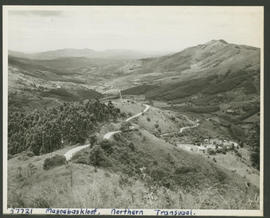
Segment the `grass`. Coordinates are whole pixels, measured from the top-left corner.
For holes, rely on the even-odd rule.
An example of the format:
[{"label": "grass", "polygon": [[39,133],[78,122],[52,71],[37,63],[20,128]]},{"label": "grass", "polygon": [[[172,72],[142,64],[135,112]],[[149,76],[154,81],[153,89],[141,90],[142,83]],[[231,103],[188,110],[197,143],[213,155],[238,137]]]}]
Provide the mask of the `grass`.
[{"label": "grass", "polygon": [[[12,194],[10,192],[8,198],[9,206],[16,207],[50,207],[101,208],[174,208],[223,209],[234,208],[232,209],[257,208],[258,202],[258,196],[255,195],[247,199],[243,197],[244,193],[239,189],[234,188],[230,186],[221,190],[218,184],[199,190],[194,190],[187,192],[181,188],[174,190],[169,189],[163,186],[157,186],[152,184],[145,186],[145,181],[131,177],[121,173],[117,174],[111,171],[99,168],[96,172],[94,167],[88,165],[72,164],[71,170],[63,166],[52,169],[51,171],[41,172],[37,175],[26,179],[33,182],[25,183],[23,187]],[[235,198],[230,199],[225,195],[226,191],[232,189],[236,194]],[[72,185],[71,182],[71,173],[72,175]],[[238,197],[238,193],[242,193]]]},{"label": "grass", "polygon": [[[193,206],[198,204],[199,208],[210,208],[212,207],[221,209],[235,207],[230,203],[230,199],[235,199],[235,194],[232,190],[238,190],[239,194],[236,198],[239,200],[243,197],[251,198],[252,195],[257,192],[255,187],[250,188],[246,194],[244,184],[244,180],[240,177],[234,175],[224,169],[217,167],[212,163],[199,156],[189,154],[161,141],[157,138],[153,139],[152,136],[143,131],[142,134],[144,138],[135,133],[131,134],[123,134],[117,137],[117,141],[103,143],[106,145],[101,146],[105,159],[109,160],[110,165],[102,166],[101,170],[107,170],[118,175],[123,175],[120,179],[119,183],[120,187],[130,186],[134,180],[142,180],[149,190],[154,185],[157,190],[162,189],[169,193],[182,191],[193,204],[192,208],[197,208]],[[166,201],[161,203],[166,206],[170,205],[179,208],[179,204],[184,206],[184,203],[174,199],[175,195],[169,195],[170,203],[166,205]],[[127,145],[129,140],[134,142],[135,150],[130,150]],[[139,169],[145,167],[145,171],[143,174]],[[220,191],[229,188],[230,190],[225,193]],[[156,204],[159,200],[158,197],[161,193],[156,196]],[[87,154],[82,151],[80,155]],[[252,207],[256,207],[255,202]],[[248,203],[246,201],[241,204]],[[89,158],[91,159],[91,153]]]},{"label": "grass", "polygon": [[124,90],[122,93],[122,95],[138,95],[145,94],[145,93],[154,89],[158,89],[159,87],[155,85],[156,86],[152,85],[142,85],[134,87]]},{"label": "grass", "polygon": [[[91,208],[95,207],[104,208],[180,208],[215,209],[259,209],[258,190],[251,185],[247,190],[245,186],[245,179],[229,171],[217,166],[213,161],[198,155],[186,152],[152,135],[149,130],[141,129],[141,130],[118,134],[109,141],[102,142],[95,152],[87,148],[77,153],[69,166],[63,165],[47,170],[43,170],[43,163],[45,159],[56,154],[62,155],[70,148],[66,148],[56,151],[52,154],[24,158],[14,157],[9,160],[8,169],[8,202],[9,206],[23,205],[25,207],[45,206],[56,207],[86,207]],[[153,114],[161,119],[164,115],[151,108],[152,113],[146,114],[151,118],[150,122],[144,117],[140,117],[137,122],[143,127],[147,124],[154,126],[156,120]],[[25,173],[29,163],[33,163],[37,170],[29,176]],[[21,166],[22,176],[18,176],[18,166]],[[133,105],[136,110],[142,110]],[[162,122],[158,122],[160,127]]]}]

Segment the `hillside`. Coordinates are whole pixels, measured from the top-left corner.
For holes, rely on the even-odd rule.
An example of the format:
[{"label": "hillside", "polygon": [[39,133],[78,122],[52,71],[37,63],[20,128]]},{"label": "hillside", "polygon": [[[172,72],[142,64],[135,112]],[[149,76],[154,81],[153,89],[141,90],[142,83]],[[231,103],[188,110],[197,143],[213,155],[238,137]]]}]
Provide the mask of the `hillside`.
[{"label": "hillside", "polygon": [[8,167],[8,207],[30,207],[47,208],[51,207],[108,208],[173,208],[220,209],[259,209],[260,161],[260,98],[260,49],[247,46],[231,44],[221,40],[213,40],[205,44],[192,47],[171,55],[136,60],[99,57],[92,55],[92,50],[70,50],[50,51],[32,56],[11,52],[9,56],[9,78],[8,150],[9,154]]},{"label": "hillside", "polygon": [[[61,155],[75,146],[67,146],[51,153],[33,156],[28,153],[21,153],[13,156],[9,161],[9,188],[8,205],[14,207],[69,207],[73,205],[74,207],[101,208],[123,207],[136,208],[180,208],[221,209],[253,209],[258,208],[258,189],[251,184],[246,189],[246,179],[233,172],[216,165],[214,161],[185,151],[151,134],[151,125],[147,127],[144,121],[150,115],[151,120],[157,120],[160,115],[169,122],[171,115],[167,112],[162,112],[155,108],[151,108],[145,115],[139,118],[137,130],[116,134],[109,140],[102,140],[92,147],[82,150],[73,156],[72,161],[66,165],[62,164],[48,169],[44,169],[45,160],[56,155]],[[140,109],[139,105],[130,103],[124,108],[125,112],[132,111],[132,108],[136,108],[133,112],[137,113]],[[182,123],[182,119],[174,122]]]},{"label": "hillside", "polygon": [[[167,104],[161,109],[168,109],[180,113],[189,114],[199,119],[206,124],[206,129],[198,128],[190,138],[205,137],[219,137],[229,138],[237,141],[248,148],[253,155],[254,165],[258,168],[259,151],[258,128],[260,120],[260,49],[248,46],[232,44],[228,43],[223,40],[213,40],[205,44],[195,46],[184,50],[175,54],[162,57],[141,60],[141,65],[137,72],[136,84],[139,84],[121,91],[124,96],[137,95],[143,96],[147,99],[153,102],[163,101]],[[131,82],[133,77],[131,74],[128,78]]]},{"label": "hillside", "polygon": [[[244,88],[244,92],[257,94],[259,92],[260,50],[257,48],[241,45],[230,44],[222,40],[213,40],[208,43],[188,48],[178,53],[172,55],[142,60],[142,64],[137,73],[143,75],[142,77],[143,83],[154,85],[159,85],[149,95],[153,98],[158,98],[168,100],[172,100],[188,96],[202,92],[206,94],[211,94],[222,93],[237,88]],[[132,91],[126,90],[127,94],[131,94],[136,89],[132,87]],[[141,90],[141,85],[137,87]],[[145,91],[147,93],[153,89]]]},{"label": "hillside", "polygon": [[[217,74],[225,74],[229,69],[233,73],[243,69],[254,70],[258,69],[259,65],[259,54],[260,50],[258,48],[242,45],[231,44],[226,42],[223,40],[213,40],[204,44],[203,44],[188,48],[180,52],[170,55],[157,58],[147,59],[143,60],[144,67],[144,71],[151,69],[152,72],[156,71],[169,72],[175,71],[181,74],[186,74],[198,72],[197,74],[200,78],[202,74],[208,73],[206,74],[214,73],[213,67]],[[246,62],[247,59],[250,62]]]},{"label": "hillside", "polygon": [[112,77],[111,72],[116,72],[119,67],[123,65],[123,61],[118,60],[92,59],[81,57],[59,58],[51,60],[35,60],[24,58],[9,56],[9,97],[9,105],[12,110],[25,109],[25,110],[47,106],[53,106],[66,101],[77,101],[92,98],[92,99],[102,97],[101,91],[105,88],[103,81]]}]

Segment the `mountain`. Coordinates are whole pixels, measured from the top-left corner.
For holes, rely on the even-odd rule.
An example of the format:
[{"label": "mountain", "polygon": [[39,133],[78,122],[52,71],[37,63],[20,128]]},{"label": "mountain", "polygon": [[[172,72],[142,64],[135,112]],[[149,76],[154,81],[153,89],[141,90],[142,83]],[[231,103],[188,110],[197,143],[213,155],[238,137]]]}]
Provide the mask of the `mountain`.
[{"label": "mountain", "polygon": [[[153,90],[152,86],[145,94],[152,98],[168,100],[177,100],[175,99],[186,97],[200,93],[211,94],[216,94],[234,90],[238,88],[243,90],[244,93],[255,94],[259,93],[260,63],[260,49],[253,47],[228,43],[223,40],[213,40],[207,43],[188,48],[175,54],[156,58],[142,59],[140,70],[137,72],[139,76],[136,79],[137,83],[144,83],[143,86],[148,85],[157,86]],[[123,92],[130,95],[136,90],[135,86],[127,90]],[[141,86],[138,86],[137,89],[141,90]]]},{"label": "mountain", "polygon": [[157,58],[151,58],[143,60],[143,71],[152,72],[161,72],[168,73],[176,72],[178,76],[187,77],[191,76],[198,77],[213,75],[222,75],[226,74],[229,70],[234,73],[240,70],[255,70],[259,69],[260,59],[260,49],[253,47],[242,45],[230,44],[222,40],[213,40],[207,43],[188,48],[180,52],[170,55]]},{"label": "mountain", "polygon": [[90,49],[84,48],[86,49],[77,49],[68,48],[64,49],[61,49],[42,52],[36,53],[26,53],[9,50],[9,55],[15,57],[32,59],[41,60],[50,60],[59,58],[76,57],[94,58],[113,59],[137,59],[149,57],[153,56],[157,56],[161,53],[155,52],[140,52],[131,50],[119,49],[114,49],[101,51],[97,51]]}]

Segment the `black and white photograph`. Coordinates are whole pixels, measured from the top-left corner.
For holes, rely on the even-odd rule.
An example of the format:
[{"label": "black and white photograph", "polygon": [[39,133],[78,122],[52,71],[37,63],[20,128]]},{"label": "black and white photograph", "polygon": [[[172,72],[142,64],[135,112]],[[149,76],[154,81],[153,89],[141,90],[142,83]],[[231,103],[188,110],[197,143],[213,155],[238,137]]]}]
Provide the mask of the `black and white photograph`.
[{"label": "black and white photograph", "polygon": [[259,6],[56,6],[3,6],[4,45],[3,62],[3,124],[4,174],[3,206],[6,213],[12,214],[19,213],[16,208],[23,210],[23,214],[152,215],[244,215],[261,216],[263,211],[263,21],[264,9]]}]

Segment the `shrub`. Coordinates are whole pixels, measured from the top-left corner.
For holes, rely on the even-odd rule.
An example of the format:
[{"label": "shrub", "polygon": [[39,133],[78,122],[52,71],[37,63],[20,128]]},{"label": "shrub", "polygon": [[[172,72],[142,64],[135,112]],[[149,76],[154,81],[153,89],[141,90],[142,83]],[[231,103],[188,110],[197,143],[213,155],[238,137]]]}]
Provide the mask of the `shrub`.
[{"label": "shrub", "polygon": [[28,175],[29,176],[31,176],[36,173],[37,169],[37,168],[34,164],[30,163],[29,163],[27,167]]},{"label": "shrub", "polygon": [[118,141],[122,138],[121,137],[120,133],[117,133],[113,135],[113,138],[117,141]]},{"label": "shrub", "polygon": [[88,164],[89,158],[88,159],[89,155],[89,152],[86,152],[84,148],[83,151],[77,153],[72,157],[72,161],[75,163],[84,164]]},{"label": "shrub", "polygon": [[33,155],[35,154],[31,151],[27,151],[26,154],[26,156],[31,157],[35,156]]},{"label": "shrub", "polygon": [[220,109],[219,106],[208,106],[202,107],[196,106],[192,106],[190,107],[185,107],[185,109],[191,112],[200,113],[206,113],[215,112],[219,110]]},{"label": "shrub", "polygon": [[152,120],[148,117],[147,116],[147,121],[150,122]]},{"label": "shrub", "polygon": [[196,172],[197,171],[196,168],[188,167],[185,166],[178,168],[175,170],[175,174],[183,174],[191,172]]},{"label": "shrub", "polygon": [[208,154],[211,155],[215,155],[216,153],[217,152],[213,149],[207,149]]},{"label": "shrub", "polygon": [[238,151],[239,150],[235,150],[235,154],[239,157],[242,158],[241,152],[240,154]]},{"label": "shrub", "polygon": [[108,160],[103,149],[102,149],[100,145],[95,145],[91,151],[90,152],[89,159],[89,163],[95,166],[98,166],[105,167],[109,165],[110,165]]},{"label": "shrub", "polygon": [[[112,145],[109,141],[105,140],[101,142],[100,145],[101,149],[105,152],[107,153],[105,154],[111,154],[113,150]],[[119,138],[120,140],[120,137]]]},{"label": "shrub", "polygon": [[128,147],[133,151],[135,151],[135,146],[131,141],[129,144],[128,142]]},{"label": "shrub", "polygon": [[258,152],[252,152],[250,156],[251,162],[252,162],[252,166],[259,170],[260,166],[260,153]]},{"label": "shrub", "polygon": [[155,166],[159,165],[158,164],[158,163],[155,159],[153,162],[154,167]]},{"label": "shrub", "polygon": [[130,185],[130,182],[127,176],[120,175],[119,182],[119,186],[122,187],[128,185]]},{"label": "shrub", "polygon": [[33,202],[35,208],[50,208],[50,206],[47,200],[41,196],[39,197],[34,199]]},{"label": "shrub", "polygon": [[131,124],[130,122],[125,122],[127,121],[121,123],[120,131],[121,130],[123,132],[129,131],[129,126],[130,128]]},{"label": "shrub", "polygon": [[173,115],[171,118],[172,121],[175,121],[176,119]]},{"label": "shrub", "polygon": [[43,164],[43,168],[44,170],[48,170],[57,166],[58,166],[62,165],[66,163],[66,158],[62,155],[60,155],[56,154],[56,155],[50,158],[46,158]]},{"label": "shrub", "polygon": [[107,172],[104,173],[105,177],[111,178],[110,177],[112,176]]},{"label": "shrub", "polygon": [[13,192],[12,199],[13,205],[12,205],[13,207],[24,208],[25,206],[25,199],[22,194],[22,193]]}]

